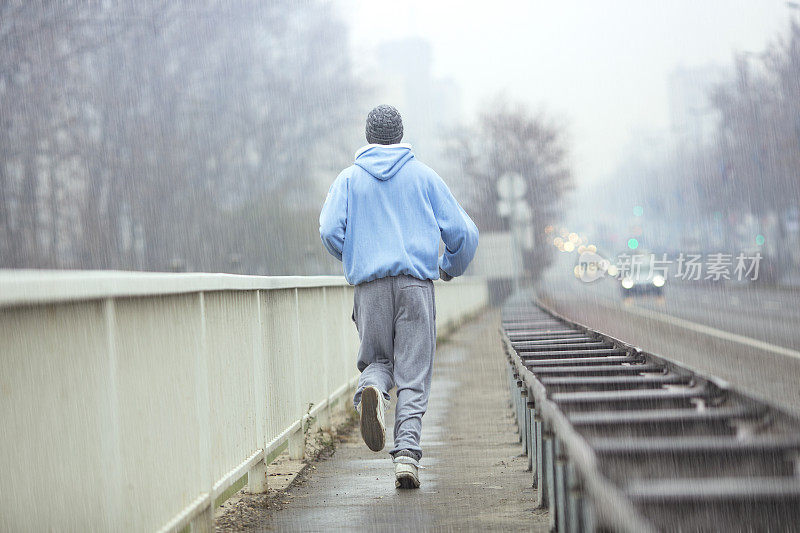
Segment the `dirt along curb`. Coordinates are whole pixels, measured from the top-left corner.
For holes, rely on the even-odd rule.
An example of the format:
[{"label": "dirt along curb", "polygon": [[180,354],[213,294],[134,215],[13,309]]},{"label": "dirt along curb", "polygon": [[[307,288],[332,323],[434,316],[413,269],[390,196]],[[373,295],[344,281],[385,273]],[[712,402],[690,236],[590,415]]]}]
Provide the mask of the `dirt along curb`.
[{"label": "dirt along curb", "polygon": [[357,424],[356,410],[348,409],[344,413],[340,412],[331,418],[331,429],[325,430],[311,428],[307,433],[304,460],[291,460],[286,450],[268,465],[268,492],[261,494],[249,493],[246,489],[246,478],[243,478],[245,488],[239,490],[216,508],[214,516],[214,525],[216,533],[240,532],[268,520],[271,514],[282,509],[288,505],[293,497],[292,490],[306,482],[316,468],[316,463],[332,458],[339,444],[350,439]]}]

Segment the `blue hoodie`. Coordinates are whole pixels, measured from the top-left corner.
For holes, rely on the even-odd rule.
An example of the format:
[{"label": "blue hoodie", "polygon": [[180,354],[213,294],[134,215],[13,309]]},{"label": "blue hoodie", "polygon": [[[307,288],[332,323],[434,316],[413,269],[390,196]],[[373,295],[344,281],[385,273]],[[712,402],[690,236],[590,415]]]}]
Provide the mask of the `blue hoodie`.
[{"label": "blue hoodie", "polygon": [[[344,274],[349,283],[355,285],[384,277],[406,274],[422,280],[439,278],[439,268],[454,277],[462,274],[474,256],[478,243],[478,230],[473,222],[457,202],[444,182],[431,168],[416,160],[409,144],[380,145],[370,144],[356,152],[355,164],[342,171],[331,186],[320,215],[320,235],[327,250],[344,264]],[[440,238],[446,246],[443,257],[438,256]]]}]

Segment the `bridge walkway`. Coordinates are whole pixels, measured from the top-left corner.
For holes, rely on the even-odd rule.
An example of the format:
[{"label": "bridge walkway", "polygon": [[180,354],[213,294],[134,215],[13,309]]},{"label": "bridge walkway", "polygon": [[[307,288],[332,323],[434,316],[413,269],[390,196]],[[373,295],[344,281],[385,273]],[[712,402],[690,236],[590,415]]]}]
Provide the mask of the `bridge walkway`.
[{"label": "bridge walkway", "polygon": [[[423,422],[424,469],[421,473],[422,487],[418,490],[399,490],[394,488],[393,467],[387,452],[392,439],[390,427],[385,452],[373,453],[361,442],[357,428],[350,433],[331,458],[318,464],[306,481],[292,490],[288,505],[262,518],[252,529],[320,531],[325,530],[504,530],[547,531],[548,520],[545,511],[535,510],[537,494],[531,487],[526,457],[518,440],[512,412],[509,408],[505,364],[498,329],[500,323],[498,311],[489,311],[457,329],[437,350],[430,406]],[[393,410],[386,419],[393,420]]]}]

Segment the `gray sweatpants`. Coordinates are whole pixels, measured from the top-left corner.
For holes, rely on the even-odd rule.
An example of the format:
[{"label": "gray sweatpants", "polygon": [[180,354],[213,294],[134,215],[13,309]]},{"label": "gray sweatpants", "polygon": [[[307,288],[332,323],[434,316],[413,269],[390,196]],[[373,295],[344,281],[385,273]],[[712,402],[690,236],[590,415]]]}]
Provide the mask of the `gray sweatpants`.
[{"label": "gray sweatpants", "polygon": [[401,275],[382,278],[355,286],[353,318],[356,324],[361,342],[357,365],[361,373],[354,401],[355,406],[359,404],[362,390],[367,386],[375,386],[389,399],[388,390],[397,385],[397,400],[394,429],[394,446],[391,453],[401,450],[411,450],[421,456],[420,440],[422,416],[426,413],[430,387],[436,338],[434,290],[432,280],[423,281],[410,276]]}]

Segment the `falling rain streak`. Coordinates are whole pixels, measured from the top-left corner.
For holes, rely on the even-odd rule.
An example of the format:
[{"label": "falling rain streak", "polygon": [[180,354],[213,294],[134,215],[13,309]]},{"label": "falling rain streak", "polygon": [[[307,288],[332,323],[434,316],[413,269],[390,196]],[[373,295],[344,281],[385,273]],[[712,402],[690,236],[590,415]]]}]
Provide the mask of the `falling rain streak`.
[{"label": "falling rain streak", "polygon": [[[342,275],[342,265],[327,255],[320,241],[319,213],[330,185],[365,143],[365,115],[378,104],[393,104],[403,117],[404,137],[419,158],[437,171],[481,231],[478,252],[466,275],[487,282],[490,301],[497,306],[512,294],[529,319],[583,324],[604,334],[584,341],[633,344],[666,369],[662,356],[680,363],[681,377],[703,375],[735,386],[737,401],[751,394],[792,419],[800,410],[800,5],[779,0],[639,1],[560,3],[357,2],[353,0],[118,1],[112,2],[0,0],[0,274],[25,276],[28,269],[211,272],[273,276]],[[470,372],[453,373],[467,383],[471,374],[497,370],[483,344],[469,351],[455,340],[444,353],[454,369],[468,351]],[[524,499],[508,513],[527,525],[535,492],[527,485]],[[759,429],[743,424],[724,428],[736,441]],[[798,479],[797,447],[779,465]],[[469,334],[484,338],[497,314]],[[103,303],[105,325],[114,323],[111,301]],[[13,379],[0,371],[0,393]],[[324,318],[349,324],[349,307],[342,316]],[[658,384],[658,390],[674,391],[681,383]],[[291,514],[285,522],[298,529],[304,524]],[[458,427],[472,426],[471,412]],[[532,342],[548,343],[548,331]],[[534,307],[534,296],[548,311]]]}]

